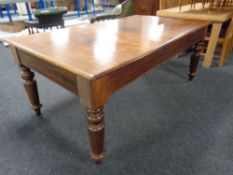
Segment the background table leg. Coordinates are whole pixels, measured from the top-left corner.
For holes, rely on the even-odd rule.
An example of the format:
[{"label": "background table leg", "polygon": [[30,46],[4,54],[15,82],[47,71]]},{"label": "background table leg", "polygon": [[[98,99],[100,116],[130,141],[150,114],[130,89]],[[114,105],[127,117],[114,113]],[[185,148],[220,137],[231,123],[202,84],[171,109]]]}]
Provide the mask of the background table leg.
[{"label": "background table leg", "polygon": [[55,3],[54,0],[50,0],[50,3],[51,7],[55,7]]},{"label": "background table leg", "polygon": [[0,5],[0,17],[3,18],[4,16],[1,4]]},{"label": "background table leg", "polygon": [[191,56],[190,60],[189,75],[189,81],[192,81],[193,79],[196,75],[196,73],[199,61],[203,46],[203,42],[199,42],[201,43],[196,44],[194,48],[194,51]]},{"label": "background table leg", "polygon": [[43,0],[39,0],[39,5],[40,9],[44,9],[45,8],[44,1]]},{"label": "background table leg", "polygon": [[87,109],[87,114],[88,130],[91,148],[91,152],[90,155],[92,159],[96,161],[97,164],[101,163],[101,161],[104,157],[104,126],[105,128],[104,121],[104,116],[103,107],[96,109]]},{"label": "background table leg", "polygon": [[28,18],[31,22],[32,20],[32,15],[30,7],[30,5],[27,1],[25,4],[26,6]]},{"label": "background table leg", "polygon": [[45,0],[45,7],[48,8],[49,8],[49,5],[47,0]]},{"label": "background table leg", "polygon": [[17,7],[15,3],[13,4],[12,4],[15,16],[17,13]]},{"label": "background table leg", "polygon": [[78,0],[75,0],[75,7],[77,11],[78,17],[80,17],[80,5]]},{"label": "background table leg", "polygon": [[96,16],[95,5],[95,4],[94,0],[91,0],[92,5],[93,9],[93,15]]},{"label": "background table leg", "polygon": [[40,103],[38,91],[37,87],[37,83],[36,82],[33,78],[34,78],[34,74],[29,68],[22,66],[21,67],[21,76],[24,81],[24,86],[30,102],[31,103],[31,107],[35,112],[37,116],[41,115],[41,111],[40,110],[42,105]]},{"label": "background table leg", "polygon": [[13,22],[12,19],[11,15],[10,8],[9,4],[5,4],[5,6],[7,13],[9,21],[10,22],[12,23]]},{"label": "background table leg", "polygon": [[86,0],[84,0],[84,2],[86,14],[88,14],[88,1]]}]

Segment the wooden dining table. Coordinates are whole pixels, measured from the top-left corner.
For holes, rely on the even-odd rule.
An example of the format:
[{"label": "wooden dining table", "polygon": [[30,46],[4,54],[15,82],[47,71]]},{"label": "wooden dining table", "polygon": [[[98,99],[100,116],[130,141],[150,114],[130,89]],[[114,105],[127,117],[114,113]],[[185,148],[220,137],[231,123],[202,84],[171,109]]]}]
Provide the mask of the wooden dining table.
[{"label": "wooden dining table", "polygon": [[40,116],[41,105],[33,70],[41,74],[72,92],[79,97],[82,105],[86,108],[87,114],[87,126],[91,148],[90,155],[98,164],[104,157],[105,150],[104,147],[104,130],[105,126],[104,117],[104,107],[111,95],[127,85],[147,72],[168,60],[178,53],[194,45],[193,53],[191,55],[189,71],[189,80],[192,80],[196,73],[201,50],[200,44],[202,41],[207,23],[202,21],[196,21],[158,17],[142,16],[132,16],[125,18],[93,24],[87,24],[45,33],[8,38],[7,40],[10,44],[15,62],[21,68],[21,76],[24,81],[24,86],[33,110]]},{"label": "wooden dining table", "polygon": [[[205,5],[203,9],[203,3],[198,3],[194,5],[196,6],[186,5],[181,7],[176,7],[157,11],[157,16],[164,17],[168,17],[184,19],[195,20],[199,20],[206,21],[212,24],[213,24],[212,30],[211,31],[207,48],[203,64],[203,67],[208,68],[210,68],[212,63],[215,51],[220,33],[223,23],[227,21],[233,17],[233,10],[232,8],[224,9],[209,9],[208,4]],[[229,25],[233,25],[233,20],[231,20],[231,24]]]}]

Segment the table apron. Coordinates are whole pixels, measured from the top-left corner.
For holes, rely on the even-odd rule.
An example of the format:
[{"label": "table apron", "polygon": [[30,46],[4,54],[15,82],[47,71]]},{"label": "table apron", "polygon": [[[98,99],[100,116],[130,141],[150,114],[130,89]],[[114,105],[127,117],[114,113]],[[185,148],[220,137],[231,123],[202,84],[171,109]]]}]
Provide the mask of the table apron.
[{"label": "table apron", "polygon": [[32,69],[38,72],[46,77],[62,86],[66,89],[76,94],[78,94],[77,81],[77,76],[74,74],[55,65],[45,61],[36,56],[35,56],[24,51],[20,50],[17,49],[19,60],[20,64]]},{"label": "table apron", "polygon": [[171,43],[166,45],[141,59],[139,59],[133,63],[127,65],[113,72],[108,75],[108,88],[109,94],[113,93],[124,86],[137,78],[143,74],[149,71],[167,60],[176,54],[185,50],[204,39],[205,28],[203,28],[193,33],[183,37]]},{"label": "table apron", "polygon": [[[106,74],[92,81],[96,81],[104,76],[107,77],[107,88],[106,88],[108,96],[109,96],[113,93],[152,69],[157,66],[164,62],[176,54],[190,47],[204,39],[205,28],[198,29],[199,30],[175,40],[175,41],[169,43],[132,63],[130,63],[112,72]],[[20,64],[32,69],[38,72],[53,81],[59,84],[68,90],[78,95],[77,79],[77,75],[70,72],[53,64],[43,60],[40,58],[24,51],[17,49]]]}]

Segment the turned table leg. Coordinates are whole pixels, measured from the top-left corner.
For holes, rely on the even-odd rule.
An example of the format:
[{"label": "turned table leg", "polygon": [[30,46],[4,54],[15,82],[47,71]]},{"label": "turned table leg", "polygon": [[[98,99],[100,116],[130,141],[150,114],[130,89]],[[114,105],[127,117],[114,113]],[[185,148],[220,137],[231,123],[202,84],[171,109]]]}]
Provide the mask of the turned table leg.
[{"label": "turned table leg", "polygon": [[40,110],[42,105],[40,103],[39,96],[38,92],[37,85],[36,81],[32,78],[34,78],[34,73],[28,68],[24,66],[21,66],[21,76],[24,81],[24,86],[30,102],[31,103],[31,107],[35,112],[37,116],[41,115],[41,111]]},{"label": "turned table leg", "polygon": [[78,88],[78,92],[80,99],[81,104],[86,107],[87,111],[87,127],[89,136],[90,144],[90,155],[93,160],[98,164],[103,160],[105,152],[104,147],[104,134],[105,130],[104,115],[104,104],[106,104],[108,97],[109,93],[107,88],[108,82],[108,77],[106,76],[102,77],[98,79],[90,80],[80,76],[78,76],[77,79]]},{"label": "turned table leg", "polygon": [[105,128],[104,121],[104,116],[103,107],[96,109],[91,109],[87,108],[87,112],[88,132],[90,141],[91,151],[90,155],[92,159],[96,161],[97,164],[101,163],[101,162],[104,157],[104,126]]},{"label": "turned table leg", "polygon": [[201,42],[197,44],[196,44],[194,48],[194,51],[191,55],[190,61],[189,74],[189,81],[192,81],[193,79],[196,75],[196,73],[200,57],[203,46],[202,47],[202,42]]}]

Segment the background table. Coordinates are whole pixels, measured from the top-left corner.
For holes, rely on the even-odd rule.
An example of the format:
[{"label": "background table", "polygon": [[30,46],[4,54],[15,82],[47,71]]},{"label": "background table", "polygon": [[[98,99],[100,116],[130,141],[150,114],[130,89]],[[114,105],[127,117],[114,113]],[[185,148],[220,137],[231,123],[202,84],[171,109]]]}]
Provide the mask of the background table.
[{"label": "background table", "polygon": [[196,3],[195,9],[191,9],[191,5],[182,6],[181,10],[180,11],[180,7],[171,8],[163,10],[157,11],[157,15],[163,17],[169,17],[185,19],[197,20],[201,20],[211,22],[213,25],[210,37],[209,42],[204,60],[203,67],[208,68],[210,67],[212,62],[216,46],[217,46],[217,42],[220,31],[223,23],[230,19],[233,15],[233,11],[229,9],[227,10],[215,10],[203,9],[202,4],[198,3],[197,5]]},{"label": "background table", "polygon": [[[87,113],[88,131],[90,139],[91,149],[91,157],[98,163],[103,159],[104,155],[104,106],[110,96],[137,78],[170,58],[174,55],[198,43],[202,40],[207,23],[199,21],[176,20],[168,18],[164,18],[140,16],[134,16],[121,19],[103,22],[96,24],[79,26],[60,30],[49,33],[42,33],[28,36],[24,36],[6,39],[11,45],[16,64],[20,66],[25,88],[33,108],[39,116],[41,106],[37,89],[36,81],[33,80],[34,74],[30,69],[33,69],[72,92],[79,96],[81,102],[87,109]],[[189,77],[191,81],[195,75],[198,63],[201,48],[196,45],[195,50],[191,57]]]}]

